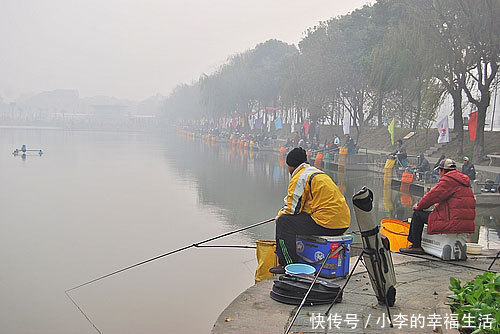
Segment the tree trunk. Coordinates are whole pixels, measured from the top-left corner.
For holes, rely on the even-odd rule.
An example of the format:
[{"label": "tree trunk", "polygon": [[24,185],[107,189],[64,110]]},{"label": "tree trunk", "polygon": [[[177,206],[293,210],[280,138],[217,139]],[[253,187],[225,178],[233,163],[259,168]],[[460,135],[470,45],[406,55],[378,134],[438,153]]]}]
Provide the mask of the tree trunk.
[{"label": "tree trunk", "polygon": [[486,114],[486,110],[488,106],[488,103],[482,103],[478,108],[478,118],[476,132],[476,138],[474,146],[474,153],[473,155],[475,163],[479,163],[483,159],[484,153],[484,130]]},{"label": "tree trunk", "polygon": [[413,130],[416,131],[417,128],[420,121],[420,118],[422,106],[422,101],[420,85],[419,86],[417,89],[417,97],[416,95],[417,101],[417,109],[415,117],[413,126]]},{"label": "tree trunk", "polygon": [[382,115],[383,107],[383,93],[381,89],[380,89],[378,93],[377,108],[377,123],[379,128],[382,127],[383,127]]},{"label": "tree trunk", "polygon": [[364,122],[365,122],[364,117],[364,90],[360,90],[362,91],[358,93],[358,99],[357,110],[359,122],[359,126],[363,126],[365,125]]},{"label": "tree trunk", "polygon": [[458,134],[457,138],[458,142],[457,155],[459,156],[463,155],[463,147],[464,135],[463,126],[462,105],[461,107],[462,99],[462,92],[461,88],[450,91],[453,101],[454,131]]},{"label": "tree trunk", "polygon": [[401,91],[401,102],[400,119],[400,127],[403,128],[404,128],[404,93],[402,89]]}]

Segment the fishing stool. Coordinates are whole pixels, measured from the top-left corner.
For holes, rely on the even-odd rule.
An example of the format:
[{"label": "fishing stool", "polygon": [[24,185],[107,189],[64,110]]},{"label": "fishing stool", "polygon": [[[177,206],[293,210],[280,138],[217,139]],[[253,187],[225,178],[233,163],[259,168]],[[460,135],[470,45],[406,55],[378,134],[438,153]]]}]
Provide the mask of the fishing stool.
[{"label": "fishing stool", "polygon": [[466,249],[466,244],[469,234],[465,233],[457,234],[427,234],[427,224],[424,224],[421,243],[421,246],[425,253],[438,257],[446,261],[455,260],[467,260]]}]

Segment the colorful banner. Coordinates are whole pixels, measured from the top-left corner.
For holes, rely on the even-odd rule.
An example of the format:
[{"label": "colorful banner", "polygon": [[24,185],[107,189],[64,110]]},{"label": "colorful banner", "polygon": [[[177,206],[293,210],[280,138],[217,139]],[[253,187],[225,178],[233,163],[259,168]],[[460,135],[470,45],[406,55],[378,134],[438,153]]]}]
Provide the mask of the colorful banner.
[{"label": "colorful banner", "polygon": [[304,121],[303,125],[305,130],[305,134],[308,135],[309,131],[309,129],[310,125],[309,120],[305,120],[307,121]]},{"label": "colorful banner", "polygon": [[258,129],[262,129],[263,125],[263,120],[261,116],[260,118],[258,118],[255,122],[255,128]]},{"label": "colorful banner", "polygon": [[391,142],[393,146],[395,142],[395,120],[393,117],[393,119],[388,127],[388,132],[390,133],[391,137]]},{"label": "colorful banner", "polygon": [[446,116],[438,122],[436,126],[437,126],[439,132],[438,143],[446,143],[450,142],[449,137],[448,116]]},{"label": "colorful banner", "polygon": [[350,134],[350,115],[351,114],[347,113],[344,115],[343,124],[343,131],[345,135]]},{"label": "colorful banner", "polygon": [[282,128],[282,122],[281,117],[277,117],[274,121],[276,131],[277,130],[278,130]]},{"label": "colorful banner", "polygon": [[475,141],[476,139],[476,134],[478,118],[478,111],[474,111],[476,112],[472,112],[469,116],[468,125],[470,139],[471,141]]}]

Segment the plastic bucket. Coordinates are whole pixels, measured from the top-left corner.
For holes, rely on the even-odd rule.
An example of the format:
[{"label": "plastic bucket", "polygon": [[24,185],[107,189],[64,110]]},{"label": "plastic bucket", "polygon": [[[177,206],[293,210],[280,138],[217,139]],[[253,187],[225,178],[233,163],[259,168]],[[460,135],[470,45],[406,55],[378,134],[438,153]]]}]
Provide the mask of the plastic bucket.
[{"label": "plastic bucket", "polygon": [[256,246],[257,266],[255,274],[255,281],[258,282],[268,279],[275,276],[268,270],[278,265],[278,261],[275,253],[276,247],[276,242],[273,240],[256,240]]},{"label": "plastic bucket", "polygon": [[387,219],[383,219],[381,223],[381,234],[385,235],[389,239],[390,243],[390,250],[394,252],[399,252],[399,248],[408,248],[411,244],[407,239],[409,232],[410,224],[397,220]]}]

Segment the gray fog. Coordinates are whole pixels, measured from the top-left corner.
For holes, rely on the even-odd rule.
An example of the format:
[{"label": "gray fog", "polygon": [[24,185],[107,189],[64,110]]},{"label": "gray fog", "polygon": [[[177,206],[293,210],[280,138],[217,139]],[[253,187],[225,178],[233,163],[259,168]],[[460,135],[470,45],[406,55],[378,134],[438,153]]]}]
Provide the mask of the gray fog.
[{"label": "gray fog", "polygon": [[0,0],[0,97],[7,101],[17,99],[20,95],[58,89],[75,89],[83,96],[105,95],[138,100],[144,99],[156,93],[167,95],[177,84],[198,79],[201,73],[212,73],[229,55],[252,48],[258,43],[274,38],[290,43],[296,43],[303,37],[302,33],[319,21],[349,12],[369,2],[365,0],[336,1],[322,0],[231,1],[227,0],[206,1],[200,0],[172,1],[152,0],[145,1],[121,0],[44,0]]}]

